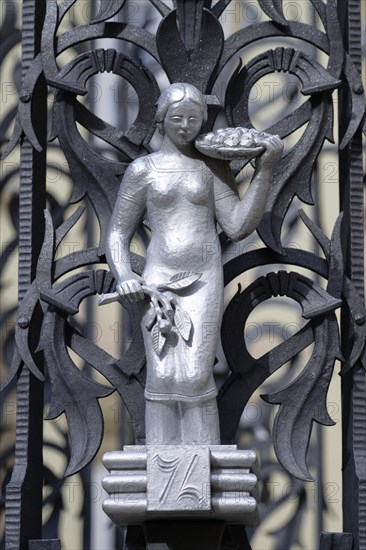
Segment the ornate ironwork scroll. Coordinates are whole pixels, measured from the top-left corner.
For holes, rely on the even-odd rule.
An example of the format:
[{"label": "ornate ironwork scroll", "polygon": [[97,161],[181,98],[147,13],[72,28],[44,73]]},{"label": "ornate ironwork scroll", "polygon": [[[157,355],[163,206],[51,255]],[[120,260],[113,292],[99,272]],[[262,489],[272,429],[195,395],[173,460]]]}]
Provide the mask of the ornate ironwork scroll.
[{"label": "ornate ironwork scroll", "polygon": [[[18,398],[16,460],[6,495],[6,548],[25,548],[28,541],[41,538],[43,370],[44,361],[53,392],[47,419],[65,413],[68,422],[71,452],[65,476],[76,473],[88,465],[99,449],[103,433],[103,418],[98,400],[117,390],[131,416],[136,444],[144,443],[144,406],[145,360],[136,308],[129,307],[134,339],[122,358],[113,356],[80,334],[73,319],[86,297],[115,291],[115,281],[105,266],[104,241],[120,181],[131,161],[152,151],[155,105],[160,92],[157,66],[168,81],[192,83],[206,95],[210,113],[203,131],[211,131],[218,116],[226,117],[227,125],[252,127],[249,95],[261,77],[279,72],[298,77],[306,102],[265,130],[286,139],[305,125],[303,135],[295,140],[274,171],[274,185],[258,232],[264,245],[258,250],[238,255],[224,265],[225,285],[253,268],[264,267],[266,272],[244,289],[240,287],[227,306],[221,331],[223,349],[230,371],[219,392],[218,402],[223,443],[233,443],[240,418],[253,392],[275,372],[312,343],[314,352],[296,379],[265,398],[266,402],[279,405],[273,429],[274,446],[279,463],[291,475],[303,481],[312,480],[306,460],[313,422],[332,425],[325,402],[335,360],[340,359],[345,413],[345,531],[353,535],[355,548],[366,548],[364,453],[365,449],[365,316],[362,256],[363,252],[361,130],[364,119],[364,99],[360,75],[358,21],[359,1],[349,0],[337,9],[334,1],[308,0],[321,25],[289,20],[280,1],[257,0],[265,18],[225,37],[220,19],[232,3],[227,0],[175,0],[173,9],[161,0],[150,0],[151,7],[161,20],[155,35],[142,26],[112,20],[128,3],[123,0],[101,0],[99,13],[87,23],[63,32],[62,21],[76,0],[23,1],[23,52],[20,100],[14,131],[4,155],[21,142],[21,166],[19,220],[19,300],[14,353],[5,386],[16,377]],[[341,182],[342,211],[330,236],[325,235],[317,224],[301,211],[296,216],[320,247],[322,254],[286,247],[280,232],[296,197],[305,204],[313,204],[311,185],[314,166],[326,140],[333,141],[333,93],[337,88],[347,111],[340,114]],[[57,139],[69,165],[73,184],[72,205],[87,197],[97,216],[100,232],[99,246],[57,257],[57,249],[85,212],[79,207],[63,222],[45,210],[46,82],[54,95],[50,140]],[[274,296],[287,297],[300,304],[306,324],[295,334],[258,359],[250,354],[242,337],[249,315],[258,305]],[[93,114],[80,99],[88,93],[87,81],[93,76],[107,72],[122,78],[130,84],[138,96],[138,112],[133,124],[124,132]],[[116,160],[109,160],[83,138],[81,126],[114,149]],[[69,350],[106,378],[112,387],[100,384],[76,366]],[[246,48],[263,44],[262,52],[245,64],[241,57]],[[335,311],[342,304],[345,312],[340,342]],[[219,82],[229,73],[222,106],[216,96]],[[139,274],[143,268],[144,256],[132,254],[133,270]],[[250,166],[236,161],[230,166],[236,176]],[[349,512],[349,502],[356,493],[359,501],[354,515]],[[115,47],[101,48],[102,39],[114,39]],[[126,55],[125,43],[135,44],[135,55]],[[231,244],[222,232],[221,241],[224,253]],[[316,51],[326,54],[327,66],[317,60]],[[72,52],[71,58],[62,66],[60,56]],[[318,275],[326,281],[326,289],[318,285]],[[350,536],[345,534],[338,539],[349,545]],[[274,46],[269,50],[265,40],[271,38]],[[274,264],[281,264],[283,269],[274,272]],[[240,531],[233,539],[246,536]],[[308,269],[306,277],[298,268]],[[96,49],[91,41],[99,39]]]}]

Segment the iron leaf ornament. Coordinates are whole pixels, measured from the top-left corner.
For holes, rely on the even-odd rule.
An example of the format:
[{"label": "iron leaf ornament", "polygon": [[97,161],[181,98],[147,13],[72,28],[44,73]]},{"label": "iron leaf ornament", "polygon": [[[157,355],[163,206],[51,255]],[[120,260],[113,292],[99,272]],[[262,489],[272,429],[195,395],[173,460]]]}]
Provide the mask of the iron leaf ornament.
[{"label": "iron leaf ornament", "polygon": [[329,426],[336,424],[328,414],[326,406],[326,397],[336,357],[333,350],[338,348],[338,329],[335,316],[328,314],[326,320],[314,325],[314,351],[311,358],[298,378],[284,389],[269,396],[262,396],[267,402],[281,405],[276,416],[273,431],[274,448],[278,459],[284,468],[297,478],[307,481],[313,480],[306,465],[306,456],[310,438],[313,421]]},{"label": "iron leaf ornament", "polygon": [[[340,241],[342,213],[337,220],[330,240],[304,213],[300,211],[301,217],[312,232],[325,253],[326,261],[309,252],[287,249],[285,255],[268,256],[264,248],[240,256],[224,265],[226,283],[252,267],[269,263],[285,263],[304,267],[312,264],[312,270],[329,280],[326,292],[304,276],[291,272],[271,273],[254,281],[248,288],[242,291],[240,286],[237,294],[230,302],[225,312],[221,329],[223,349],[232,373],[221,388],[218,399],[221,412],[221,426],[223,439],[228,443],[234,440],[237,424],[244,409],[254,391],[274,372],[314,341],[314,347],[311,358],[301,373],[290,385],[272,395],[262,397],[271,404],[280,404],[273,430],[274,447],[278,459],[285,469],[297,478],[308,481],[312,479],[306,463],[306,457],[313,421],[327,425],[333,424],[326,408],[326,397],[336,358],[344,364],[339,374],[346,372],[360,359],[365,369],[365,334],[362,321],[365,317],[365,310],[361,299],[352,283],[344,274]],[[251,357],[242,336],[250,312],[263,301],[278,295],[291,297],[302,305],[303,317],[311,320],[296,333],[258,359]],[[347,358],[340,348],[337,319],[332,311],[341,305],[340,296],[349,308],[354,334],[353,345]]]},{"label": "iron leaf ornament", "polygon": [[103,434],[103,419],[98,399],[109,395],[115,389],[107,387],[92,380],[82,373],[71,360],[66,348],[64,330],[64,318],[51,310],[45,315],[42,331],[40,344],[38,349],[44,351],[46,363],[48,367],[52,390],[51,404],[45,419],[54,419],[64,412],[68,424],[71,453],[70,461],[65,472],[65,476],[73,475],[88,464],[96,454],[100,446]]}]

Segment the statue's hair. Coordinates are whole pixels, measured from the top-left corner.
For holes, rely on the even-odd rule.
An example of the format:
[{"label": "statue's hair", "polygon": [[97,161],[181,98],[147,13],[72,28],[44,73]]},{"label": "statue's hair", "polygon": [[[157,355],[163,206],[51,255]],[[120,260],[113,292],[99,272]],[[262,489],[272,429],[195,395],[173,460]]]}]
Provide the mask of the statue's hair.
[{"label": "statue's hair", "polygon": [[163,123],[164,119],[169,108],[173,104],[178,103],[186,99],[187,99],[201,107],[203,112],[204,121],[207,121],[207,104],[204,96],[197,88],[192,85],[184,83],[174,83],[162,92],[157,104],[157,109],[155,117],[155,121],[158,123]]}]

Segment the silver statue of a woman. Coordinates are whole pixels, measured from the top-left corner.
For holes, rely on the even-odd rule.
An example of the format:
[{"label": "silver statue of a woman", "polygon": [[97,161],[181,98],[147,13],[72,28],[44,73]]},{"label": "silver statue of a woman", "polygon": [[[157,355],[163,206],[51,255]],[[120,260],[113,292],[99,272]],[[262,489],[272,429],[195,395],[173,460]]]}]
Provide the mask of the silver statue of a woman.
[{"label": "silver statue of a woman", "polygon": [[[220,245],[217,230],[217,222],[231,240],[242,240],[258,226],[264,211],[272,176],[272,167],[280,158],[283,146],[278,136],[265,137],[262,141],[263,151],[255,160],[255,172],[244,198],[240,201],[229,165],[225,162],[207,157],[197,151],[194,141],[207,117],[207,108],[205,98],[198,89],[189,84],[177,83],[171,85],[162,93],[157,106],[156,120],[164,137],[160,149],[131,163],[122,180],[108,234],[107,261],[117,283],[117,292],[122,300],[138,301],[141,313],[141,323],[147,360],[146,403],[146,443],[170,445],[179,444],[220,444],[220,438],[213,368],[223,308],[223,275]],[[171,324],[164,336],[164,345],[157,354],[156,334],[151,329],[151,308],[158,303],[152,304],[148,288],[162,289],[172,313]],[[151,230],[151,240],[147,250],[146,264],[141,277],[132,272],[130,260],[130,242],[144,215],[149,219]],[[175,291],[168,284],[178,276],[187,274],[192,283]],[[176,325],[188,323],[186,334],[174,326],[174,311],[176,316]]]}]

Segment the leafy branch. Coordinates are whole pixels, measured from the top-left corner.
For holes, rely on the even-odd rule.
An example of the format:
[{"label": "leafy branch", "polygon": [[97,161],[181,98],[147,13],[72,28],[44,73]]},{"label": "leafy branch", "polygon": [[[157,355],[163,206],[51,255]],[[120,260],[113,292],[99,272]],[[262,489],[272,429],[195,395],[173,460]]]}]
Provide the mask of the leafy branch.
[{"label": "leafy branch", "polygon": [[[173,276],[167,283],[158,285],[150,285],[142,284],[141,287],[144,293],[146,299],[150,300],[150,307],[146,315],[145,322],[145,327],[151,334],[154,349],[157,355],[160,356],[170,333],[177,333],[182,337],[184,341],[188,341],[191,333],[192,323],[190,316],[185,310],[181,308],[176,299],[173,297],[164,296],[163,292],[178,292],[189,287],[201,277],[202,273],[188,272],[182,272]],[[123,299],[117,292],[99,295],[98,305],[104,305]]]}]

